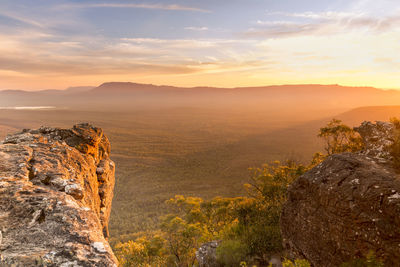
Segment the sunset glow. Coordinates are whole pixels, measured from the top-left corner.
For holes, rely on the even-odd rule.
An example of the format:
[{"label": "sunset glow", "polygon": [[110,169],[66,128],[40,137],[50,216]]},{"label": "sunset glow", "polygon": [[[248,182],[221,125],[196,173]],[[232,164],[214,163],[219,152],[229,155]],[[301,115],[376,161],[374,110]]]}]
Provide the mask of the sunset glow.
[{"label": "sunset glow", "polygon": [[400,88],[400,20],[398,2],[389,0],[376,1],[364,0],[350,1],[334,0],[308,1],[286,0],[279,1],[265,0],[214,0],[196,1],[192,0],[140,1],[120,0],[116,1],[28,0],[2,0],[0,6],[0,89],[61,89],[70,86],[97,85],[109,81],[125,81],[182,86],[218,86],[222,87],[255,86],[278,84],[338,84],[356,86],[373,86],[381,88]]}]

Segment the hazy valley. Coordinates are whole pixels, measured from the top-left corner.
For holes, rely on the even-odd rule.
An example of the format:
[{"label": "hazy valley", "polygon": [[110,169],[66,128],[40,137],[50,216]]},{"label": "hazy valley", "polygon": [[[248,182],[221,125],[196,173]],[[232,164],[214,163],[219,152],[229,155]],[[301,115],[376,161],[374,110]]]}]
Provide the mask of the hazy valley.
[{"label": "hazy valley", "polygon": [[318,129],[334,117],[350,125],[356,125],[365,120],[387,120],[400,114],[400,106],[388,106],[400,101],[400,93],[369,88],[361,99],[359,88],[328,86],[302,86],[274,87],[243,89],[224,89],[198,88],[192,89],[146,86],[126,84],[106,84],[94,89],[88,88],[63,92],[46,91],[40,92],[0,92],[0,106],[55,106],[52,110],[0,110],[0,137],[25,128],[36,128],[42,125],[69,127],[78,122],[89,122],[104,129],[112,144],[112,158],[117,164],[115,195],[110,223],[111,241],[128,240],[134,232],[157,228],[158,217],[166,212],[165,201],[177,194],[202,197],[208,199],[217,196],[237,196],[246,194],[242,185],[249,180],[248,168],[277,160],[293,159],[307,164],[315,151],[323,151],[322,143],[317,137]]}]

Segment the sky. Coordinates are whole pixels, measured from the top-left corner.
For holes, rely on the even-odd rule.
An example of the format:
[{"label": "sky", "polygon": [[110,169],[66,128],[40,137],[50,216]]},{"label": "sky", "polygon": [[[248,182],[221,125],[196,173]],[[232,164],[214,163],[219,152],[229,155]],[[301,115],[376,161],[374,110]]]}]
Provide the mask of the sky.
[{"label": "sky", "polygon": [[283,84],[337,84],[355,86],[372,86],[382,88],[400,88],[400,6],[397,0],[173,0],[0,0],[0,89],[61,89],[71,86],[99,85],[104,82],[123,81],[181,86],[214,86],[223,87],[256,86]]}]

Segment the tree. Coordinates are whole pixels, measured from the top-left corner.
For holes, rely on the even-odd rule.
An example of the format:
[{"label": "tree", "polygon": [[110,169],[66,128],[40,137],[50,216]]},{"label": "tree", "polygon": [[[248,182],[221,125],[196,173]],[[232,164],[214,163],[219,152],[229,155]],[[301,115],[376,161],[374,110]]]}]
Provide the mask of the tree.
[{"label": "tree", "polygon": [[331,155],[336,153],[349,152],[354,152],[363,149],[363,143],[361,138],[357,132],[356,132],[347,125],[343,124],[341,120],[333,119],[324,127],[320,128],[318,136],[325,140],[325,149],[328,155]]},{"label": "tree", "polygon": [[250,196],[256,199],[261,199],[270,205],[280,206],[286,201],[287,191],[289,185],[301,175],[305,173],[310,167],[299,164],[293,161],[288,161],[284,164],[276,160],[273,164],[264,164],[262,168],[250,169],[253,173],[250,179],[252,181],[248,184],[244,184]]},{"label": "tree", "polygon": [[154,234],[150,239],[144,236],[139,237],[134,241],[129,241],[125,243],[121,243],[117,244],[114,250],[117,257],[121,266],[131,266],[146,267],[150,266],[152,267],[165,266],[166,260],[166,256],[164,248],[166,241],[158,234]]},{"label": "tree", "polygon": [[244,201],[236,208],[238,223],[235,229],[238,237],[249,247],[249,255],[253,258],[257,258],[260,263],[264,265],[267,264],[271,256],[282,252],[282,241],[279,222],[283,204],[287,198],[287,192],[289,185],[308,170],[311,166],[306,166],[289,161],[283,164],[277,161],[272,164],[265,164],[262,168],[252,169],[253,173],[250,179],[250,183],[245,185],[250,198]]},{"label": "tree", "polygon": [[201,244],[202,230],[201,224],[197,223],[188,223],[183,219],[178,216],[170,215],[165,217],[163,222],[161,228],[167,241],[166,247],[168,251],[175,266],[180,267],[190,267],[194,265],[196,259],[195,257],[195,253],[197,249]]}]

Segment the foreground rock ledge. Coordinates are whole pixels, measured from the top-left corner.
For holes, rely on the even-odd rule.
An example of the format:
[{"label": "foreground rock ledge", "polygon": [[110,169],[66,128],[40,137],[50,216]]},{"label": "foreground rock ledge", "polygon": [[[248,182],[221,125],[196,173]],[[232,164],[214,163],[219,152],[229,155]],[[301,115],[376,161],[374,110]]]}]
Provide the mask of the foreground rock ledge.
[{"label": "foreground rock ledge", "polygon": [[366,143],[366,150],[356,154],[346,153],[331,156],[321,164],[311,170],[297,180],[290,186],[288,200],[284,206],[281,221],[281,228],[285,246],[292,257],[306,258],[314,266],[338,266],[342,263],[367,254],[371,250],[375,251],[379,258],[383,258],[386,266],[399,266],[400,260],[400,176],[391,168],[389,148],[393,141],[393,124],[380,122],[375,123],[365,122],[357,129]]},{"label": "foreground rock ledge", "polygon": [[115,165],[109,158],[110,144],[102,130],[87,124],[79,124],[70,129],[63,129],[43,127],[37,130],[25,130],[21,133],[9,136],[0,145],[0,266],[117,266],[117,261],[107,241],[108,233],[108,224],[113,194]]}]

